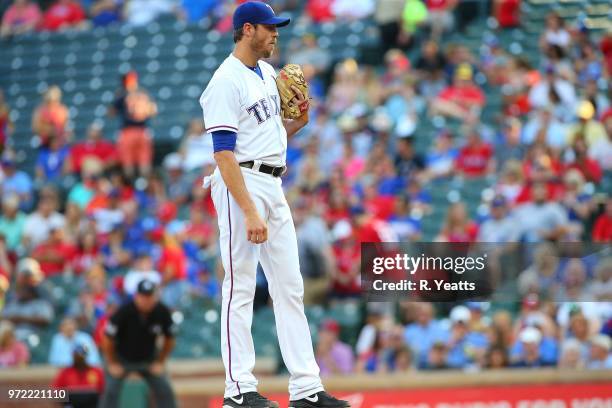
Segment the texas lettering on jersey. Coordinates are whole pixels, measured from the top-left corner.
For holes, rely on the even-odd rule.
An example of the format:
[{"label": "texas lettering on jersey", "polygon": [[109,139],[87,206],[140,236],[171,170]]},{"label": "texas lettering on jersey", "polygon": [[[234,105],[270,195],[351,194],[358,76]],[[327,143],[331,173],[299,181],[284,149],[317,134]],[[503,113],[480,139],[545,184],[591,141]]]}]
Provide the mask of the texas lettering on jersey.
[{"label": "texas lettering on jersey", "polygon": [[258,124],[262,124],[265,120],[269,119],[274,115],[280,115],[280,108],[279,99],[278,95],[270,95],[269,98],[264,98],[255,103],[247,108],[248,113],[256,118]]}]

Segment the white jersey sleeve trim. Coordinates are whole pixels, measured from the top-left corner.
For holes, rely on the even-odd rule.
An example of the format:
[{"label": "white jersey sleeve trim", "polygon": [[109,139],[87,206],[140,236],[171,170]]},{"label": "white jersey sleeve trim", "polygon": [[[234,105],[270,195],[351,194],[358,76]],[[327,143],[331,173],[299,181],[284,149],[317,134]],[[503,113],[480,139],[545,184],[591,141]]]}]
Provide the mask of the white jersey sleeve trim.
[{"label": "white jersey sleeve trim", "polygon": [[236,132],[239,130],[235,127],[234,127],[226,125],[218,125],[216,126],[210,127],[205,129],[206,133],[211,133],[217,131],[227,130],[228,131]]}]

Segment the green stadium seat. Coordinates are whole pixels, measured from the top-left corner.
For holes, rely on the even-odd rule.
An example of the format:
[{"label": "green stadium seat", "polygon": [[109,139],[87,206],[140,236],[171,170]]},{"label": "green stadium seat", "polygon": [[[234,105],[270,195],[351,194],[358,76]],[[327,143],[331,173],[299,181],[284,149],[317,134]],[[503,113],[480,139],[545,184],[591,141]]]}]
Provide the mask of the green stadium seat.
[{"label": "green stadium seat", "polygon": [[119,407],[122,408],[147,408],[149,399],[149,390],[147,385],[143,379],[129,379],[124,382],[121,392]]},{"label": "green stadium seat", "polygon": [[256,355],[259,357],[272,357],[276,358],[280,355],[279,350],[278,342],[276,333],[273,327],[266,330],[268,331],[258,330],[253,332],[253,338],[255,349]]},{"label": "green stadium seat", "polygon": [[338,321],[341,325],[350,327],[355,326],[360,324],[362,319],[362,315],[359,306],[357,302],[348,301],[331,305],[328,312],[328,316]]}]

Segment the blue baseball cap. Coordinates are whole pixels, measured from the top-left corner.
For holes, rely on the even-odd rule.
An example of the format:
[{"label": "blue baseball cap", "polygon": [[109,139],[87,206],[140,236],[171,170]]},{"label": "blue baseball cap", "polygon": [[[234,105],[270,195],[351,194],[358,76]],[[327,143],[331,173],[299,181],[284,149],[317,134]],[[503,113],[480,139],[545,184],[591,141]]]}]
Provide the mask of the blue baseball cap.
[{"label": "blue baseball cap", "polygon": [[499,208],[500,207],[505,207],[506,205],[506,198],[505,200],[504,196],[501,196],[497,195],[499,196],[495,196],[491,203],[491,206]]},{"label": "blue baseball cap", "polygon": [[83,344],[78,344],[74,347],[73,352],[73,353],[86,357],[88,353],[88,347]]},{"label": "blue baseball cap", "polygon": [[261,1],[249,1],[238,6],[233,15],[233,26],[235,30],[242,28],[245,23],[274,25],[277,27],[282,27],[288,25],[290,22],[290,18],[282,18],[276,16],[271,6]]}]

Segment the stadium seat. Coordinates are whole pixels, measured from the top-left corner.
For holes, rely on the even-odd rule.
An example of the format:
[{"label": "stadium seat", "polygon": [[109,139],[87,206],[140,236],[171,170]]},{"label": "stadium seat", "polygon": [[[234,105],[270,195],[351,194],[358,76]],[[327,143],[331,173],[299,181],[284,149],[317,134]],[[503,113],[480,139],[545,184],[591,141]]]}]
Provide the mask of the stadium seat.
[{"label": "stadium seat", "polygon": [[147,408],[149,399],[149,390],[147,385],[144,380],[140,379],[129,378],[125,381],[121,391],[119,408]]}]

